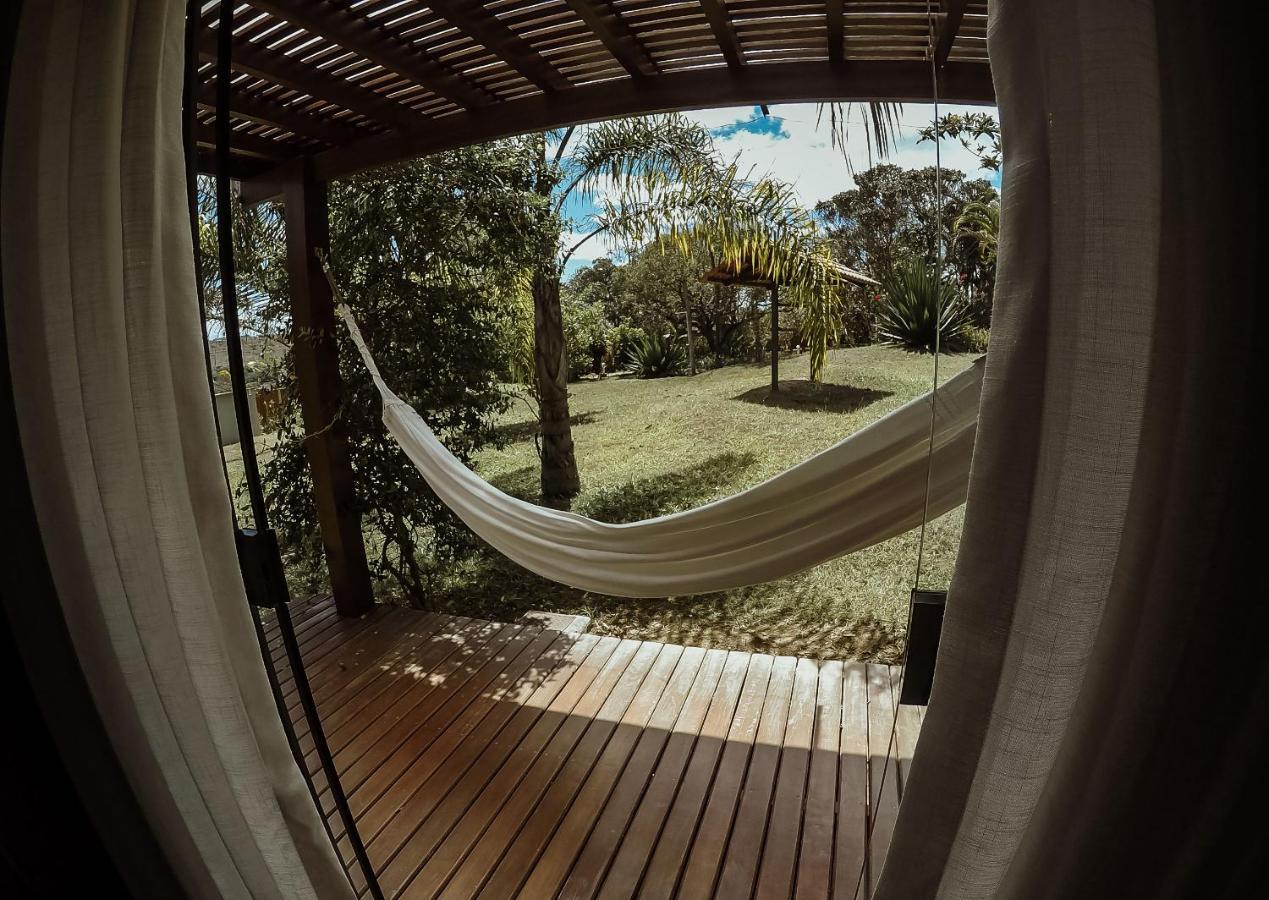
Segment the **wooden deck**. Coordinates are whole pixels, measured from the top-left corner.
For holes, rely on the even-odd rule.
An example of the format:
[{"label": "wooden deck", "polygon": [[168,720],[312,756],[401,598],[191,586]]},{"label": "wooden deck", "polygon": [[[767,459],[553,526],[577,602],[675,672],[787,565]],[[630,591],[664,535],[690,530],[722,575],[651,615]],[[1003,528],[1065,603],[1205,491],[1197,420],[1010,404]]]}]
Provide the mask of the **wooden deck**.
[{"label": "wooden deck", "polygon": [[[382,607],[363,620],[341,620],[329,599],[295,604],[293,613],[308,672],[345,789],[386,896],[411,898],[768,897],[867,897],[887,848],[923,709],[897,706],[898,667],[710,650]],[[272,622],[266,624],[287,702],[341,853],[359,890],[365,887],[329,795]],[[893,724],[895,753],[885,753]]]}]

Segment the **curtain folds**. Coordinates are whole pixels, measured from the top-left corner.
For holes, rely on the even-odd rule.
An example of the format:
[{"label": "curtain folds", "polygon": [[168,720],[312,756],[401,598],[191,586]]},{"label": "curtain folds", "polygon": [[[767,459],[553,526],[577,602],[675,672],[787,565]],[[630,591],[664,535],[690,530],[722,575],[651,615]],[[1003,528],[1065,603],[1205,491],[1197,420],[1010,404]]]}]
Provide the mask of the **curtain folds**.
[{"label": "curtain folds", "polygon": [[1253,108],[1236,66],[1250,57],[1232,9],[1180,3],[993,0],[988,37],[1006,152],[998,281],[963,539],[951,587],[933,691],[877,897],[1219,897],[1249,871],[1259,835],[1231,827],[1239,781],[1251,771],[1265,724],[1266,655],[1240,627],[1248,586],[1237,581],[1255,555],[1246,529],[1261,464],[1251,458],[1256,321],[1250,242],[1250,141],[1228,126]]},{"label": "curtain folds", "polygon": [[963,503],[974,444],[982,370],[981,359],[940,387],[936,395],[927,393],[820,453],[750,489],[691,510],[628,524],[603,523],[571,512],[540,507],[505,494],[468,469],[444,447],[419,414],[396,396],[383,380],[347,306],[338,309],[381,394],[385,426],[437,495],[476,533],[504,555],[537,574],[572,587],[626,597],[660,597],[722,590],[775,580],[911,530],[921,523],[928,493],[928,515],[932,519]]},{"label": "curtain folds", "polygon": [[139,800],[190,895],[204,897],[346,897],[350,889],[287,745],[264,672],[240,579],[205,376],[195,290],[180,127],[184,6],[155,0],[109,3],[60,0],[24,5],[16,49],[4,147],[2,228],[5,312],[19,429],[38,520],[70,633],[117,751]]}]

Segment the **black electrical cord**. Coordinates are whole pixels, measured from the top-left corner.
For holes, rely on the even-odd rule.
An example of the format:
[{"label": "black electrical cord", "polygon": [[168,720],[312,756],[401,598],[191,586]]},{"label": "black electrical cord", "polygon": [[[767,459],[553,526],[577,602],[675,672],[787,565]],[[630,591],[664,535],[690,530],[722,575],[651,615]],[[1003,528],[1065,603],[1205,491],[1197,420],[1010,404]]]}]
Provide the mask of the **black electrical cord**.
[{"label": "black electrical cord", "polygon": [[[269,527],[263,487],[254,442],[241,344],[232,238],[232,214],[229,175],[231,131],[230,127],[231,67],[234,4],[222,1],[219,8],[217,43],[215,136],[216,142],[216,199],[218,252],[221,280],[222,309],[229,368],[244,471],[255,528],[236,528],[240,561],[249,571],[245,578],[253,605],[273,608],[297,691],[328,786],[372,899],[383,900],[383,894],[345,795],[307,677],[288,606],[289,598],[275,536]],[[263,641],[264,636],[257,617],[257,637]],[[290,719],[283,709],[282,719],[286,724]],[[325,822],[320,804],[316,810]],[[301,770],[308,774],[300,757]]]}]

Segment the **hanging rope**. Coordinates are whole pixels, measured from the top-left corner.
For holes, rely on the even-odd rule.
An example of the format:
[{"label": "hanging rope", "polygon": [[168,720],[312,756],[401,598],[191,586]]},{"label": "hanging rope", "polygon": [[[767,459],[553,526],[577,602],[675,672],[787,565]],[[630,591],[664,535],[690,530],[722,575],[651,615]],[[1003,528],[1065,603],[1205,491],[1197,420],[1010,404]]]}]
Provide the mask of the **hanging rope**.
[{"label": "hanging rope", "polygon": [[[937,32],[932,0],[927,0],[928,54],[930,65],[933,112],[935,164],[935,240],[934,357],[930,409],[930,428],[926,458],[926,478],[913,585],[914,592],[920,588],[925,543],[928,525],[939,379],[939,358],[941,349],[942,301],[941,280],[944,260],[942,225],[941,154],[941,136],[939,132],[939,89],[936,50]],[[900,706],[895,702],[884,754],[884,763],[876,792],[870,790],[867,799],[868,818],[866,847],[870,847],[876,822],[874,799],[882,797],[887,775],[892,765],[896,765],[894,750]],[[858,897],[870,862],[871,853],[866,853],[860,868],[853,897]],[[897,688],[892,690],[892,695],[897,698],[902,696],[907,667],[903,668]]]},{"label": "hanging rope", "polygon": [[[235,535],[249,600],[253,606],[273,608],[295,686],[328,787],[373,900],[383,900],[383,894],[346,797],[323,729],[287,604],[290,600],[276,538],[268,523],[264,492],[255,446],[241,344],[232,238],[232,214],[229,175],[231,129],[230,108],[232,75],[231,64],[235,4],[222,0],[218,12],[215,126],[216,162],[216,224],[226,345],[244,475],[250,499],[254,529],[240,528],[235,513]],[[335,841],[289,721],[289,714],[279,703],[279,711],[293,754],[336,853]],[[257,610],[253,608],[257,635],[265,652],[267,669],[273,669],[272,655],[268,653]],[[276,701],[281,697],[275,671],[269,673]]]}]

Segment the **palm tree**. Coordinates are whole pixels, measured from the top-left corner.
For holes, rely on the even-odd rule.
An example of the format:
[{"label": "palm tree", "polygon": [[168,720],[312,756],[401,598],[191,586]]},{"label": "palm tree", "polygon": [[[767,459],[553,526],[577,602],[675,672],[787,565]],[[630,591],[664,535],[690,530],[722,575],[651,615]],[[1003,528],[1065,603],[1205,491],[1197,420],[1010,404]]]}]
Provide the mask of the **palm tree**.
[{"label": "palm tree", "polygon": [[580,480],[572,440],[567,387],[567,365],[560,301],[560,278],[570,257],[584,244],[602,232],[612,230],[622,215],[621,203],[605,202],[605,215],[590,218],[581,237],[567,247],[563,239],[569,221],[563,208],[575,192],[592,199],[602,193],[632,196],[647,193],[656,185],[675,181],[688,171],[700,169],[713,158],[712,142],[706,129],[677,114],[611,121],[590,127],[579,133],[573,128],[542,135],[536,190],[543,199],[544,230],[540,254],[530,280],[534,306],[535,383],[539,404],[542,497],[549,504],[563,504],[580,490]]},{"label": "palm tree", "polygon": [[998,200],[987,203],[980,201],[974,201],[966,204],[954,222],[953,229],[954,238],[972,241],[981,262],[988,265],[993,264],[996,258],[999,230],[1000,206]]}]

